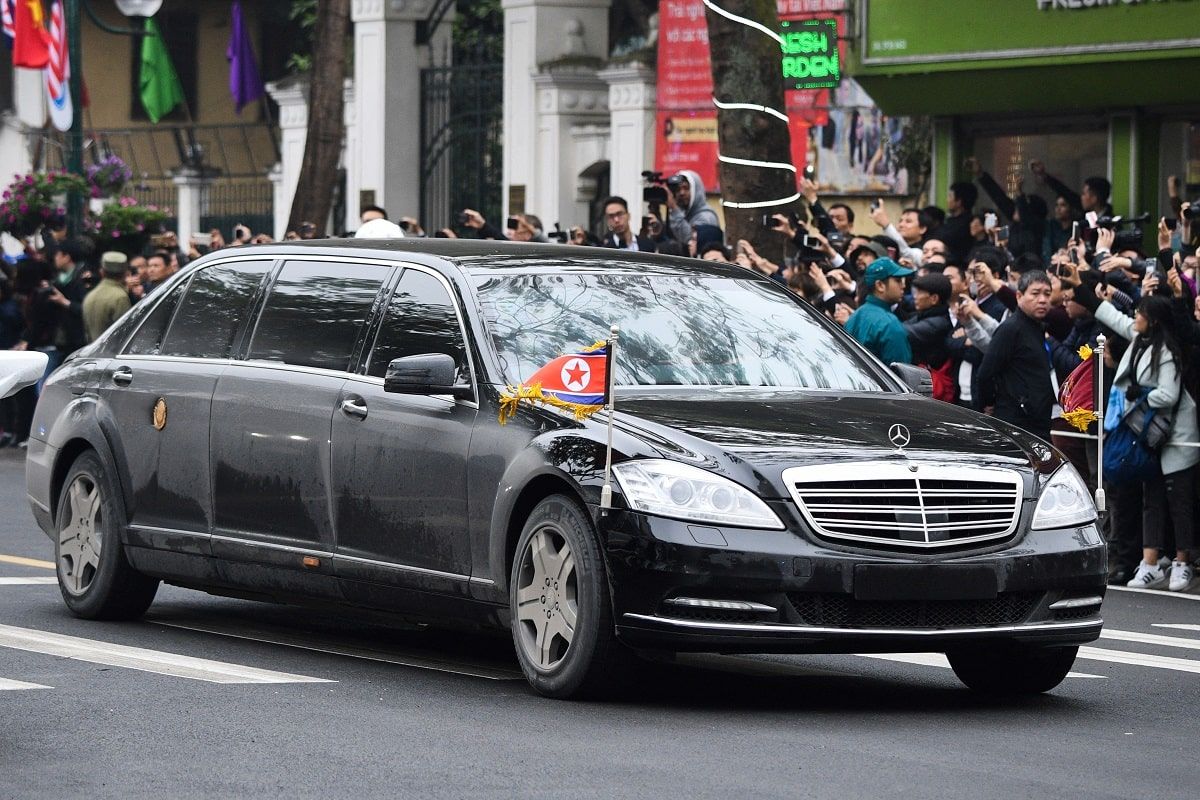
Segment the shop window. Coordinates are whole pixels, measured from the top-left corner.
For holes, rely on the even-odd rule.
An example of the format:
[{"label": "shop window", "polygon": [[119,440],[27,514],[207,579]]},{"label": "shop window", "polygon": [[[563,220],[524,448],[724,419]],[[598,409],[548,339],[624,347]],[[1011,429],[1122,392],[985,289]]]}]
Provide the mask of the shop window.
[{"label": "shop window", "polygon": [[[1108,176],[1108,144],[1106,131],[1080,131],[1058,133],[1007,135],[985,135],[976,137],[974,152],[984,169],[992,175],[1011,198],[1023,189],[1026,194],[1038,194],[1044,197],[1051,209],[1055,200],[1053,189],[1037,182],[1027,166],[1032,159],[1042,161],[1046,166],[1047,173],[1057,178],[1074,191],[1078,192],[1084,179],[1090,176]],[[981,194],[979,208],[991,205],[986,196]]]}]

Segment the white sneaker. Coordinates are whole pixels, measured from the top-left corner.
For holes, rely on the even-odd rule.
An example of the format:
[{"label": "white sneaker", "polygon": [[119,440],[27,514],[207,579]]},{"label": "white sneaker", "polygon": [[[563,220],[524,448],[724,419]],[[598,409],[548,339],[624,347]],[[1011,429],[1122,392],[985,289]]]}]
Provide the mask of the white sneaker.
[{"label": "white sneaker", "polygon": [[1131,588],[1152,589],[1161,588],[1167,584],[1168,580],[1166,572],[1157,565],[1151,566],[1144,561],[1138,565],[1134,576],[1126,585]]},{"label": "white sneaker", "polygon": [[1186,562],[1175,561],[1172,564],[1170,572],[1170,578],[1168,587],[1169,591],[1176,592],[1185,591],[1193,581],[1194,575],[1194,571],[1192,565]]}]

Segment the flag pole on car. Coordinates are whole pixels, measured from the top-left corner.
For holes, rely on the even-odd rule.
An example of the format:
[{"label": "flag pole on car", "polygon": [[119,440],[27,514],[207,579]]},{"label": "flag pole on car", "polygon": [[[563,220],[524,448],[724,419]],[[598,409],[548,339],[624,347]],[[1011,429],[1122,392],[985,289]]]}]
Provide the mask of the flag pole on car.
[{"label": "flag pole on car", "polygon": [[607,424],[607,439],[604,483],[602,489],[600,507],[603,513],[612,508],[612,489],[611,485],[612,463],[613,421],[615,414],[615,397],[613,389],[614,372],[617,341],[619,337],[619,326],[613,325],[610,329],[610,336],[607,342],[607,360],[605,374],[605,387],[604,391],[605,407],[608,413]]}]

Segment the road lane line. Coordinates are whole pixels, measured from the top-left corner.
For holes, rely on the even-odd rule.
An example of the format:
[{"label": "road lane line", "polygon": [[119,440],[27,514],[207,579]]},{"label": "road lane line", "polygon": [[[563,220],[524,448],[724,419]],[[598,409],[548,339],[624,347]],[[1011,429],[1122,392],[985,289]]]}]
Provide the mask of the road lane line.
[{"label": "road lane line", "polygon": [[518,671],[483,665],[458,662],[450,659],[393,653],[384,650],[332,643],[320,637],[289,632],[282,632],[232,624],[207,624],[203,622],[174,622],[147,615],[146,621],[167,627],[228,637],[348,657],[492,680],[524,680],[524,675]]},{"label": "road lane line", "polygon": [[[855,655],[862,657],[917,665],[938,667],[950,669],[951,667],[946,656],[940,653],[905,653],[883,654],[860,654]],[[1107,676],[1071,671],[1066,677],[1092,679],[1106,679]]]},{"label": "road lane line", "polygon": [[133,669],[165,675],[225,684],[234,683],[260,684],[337,682],[325,679],[261,669],[235,664],[116,644],[47,632],[4,625],[0,625],[0,647],[4,647],[62,657],[86,662]]},{"label": "road lane line", "polygon": [[1200,674],[1200,661],[1196,661],[1185,659],[1104,649],[1084,646],[1079,649],[1079,658],[1101,661]]},{"label": "road lane line", "polygon": [[1168,623],[1153,623],[1152,627],[1164,628],[1200,632],[1200,625],[1194,624]]},{"label": "road lane line", "polygon": [[1152,589],[1146,589],[1112,585],[1111,584],[1106,588],[1111,591],[1148,594],[1160,597],[1170,597],[1198,601],[1200,601],[1200,594],[1195,594],[1188,592],[1174,592]]},{"label": "road lane line", "polygon": [[56,569],[56,565],[52,562],[16,556],[4,555],[0,554],[0,563],[6,563],[48,569],[52,570]]},{"label": "road lane line", "polygon": [[1104,629],[1101,633],[1101,638],[1180,648],[1185,649],[1200,650],[1200,640],[1119,630]]},{"label": "road lane line", "polygon": [[0,586],[9,585],[50,585],[57,584],[57,577],[51,576],[33,576],[29,577],[0,577]]},{"label": "road lane line", "polygon": [[29,683],[10,679],[0,678],[0,691],[13,690],[51,689],[52,687],[33,683]]}]

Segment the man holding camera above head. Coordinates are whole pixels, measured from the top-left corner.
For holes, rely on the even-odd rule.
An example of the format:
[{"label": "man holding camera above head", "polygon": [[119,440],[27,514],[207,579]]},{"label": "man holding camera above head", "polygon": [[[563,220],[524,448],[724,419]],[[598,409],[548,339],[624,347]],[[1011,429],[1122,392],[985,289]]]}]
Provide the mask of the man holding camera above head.
[{"label": "man holding camera above head", "polygon": [[715,212],[707,204],[705,187],[699,175],[692,170],[683,170],[667,180],[668,227],[673,237],[678,241],[684,243],[688,242],[696,225],[707,225],[719,228],[720,222]]},{"label": "man holding camera above head", "polygon": [[656,252],[656,246],[653,240],[647,237],[634,234],[630,224],[630,214],[627,201],[619,196],[611,196],[604,201],[604,217],[608,230],[603,242],[604,247],[623,249],[642,252]]},{"label": "man holding camera above head", "polygon": [[1099,216],[1113,216],[1113,210],[1109,203],[1112,187],[1108,180],[1099,176],[1086,177],[1080,192],[1076,193],[1057,178],[1047,173],[1044,163],[1038,160],[1032,160],[1029,166],[1036,179],[1048,186],[1059,196],[1065,199],[1071,207],[1082,213],[1094,212]]}]

